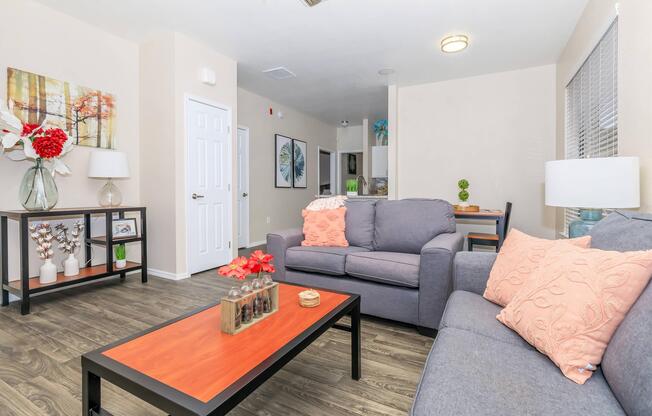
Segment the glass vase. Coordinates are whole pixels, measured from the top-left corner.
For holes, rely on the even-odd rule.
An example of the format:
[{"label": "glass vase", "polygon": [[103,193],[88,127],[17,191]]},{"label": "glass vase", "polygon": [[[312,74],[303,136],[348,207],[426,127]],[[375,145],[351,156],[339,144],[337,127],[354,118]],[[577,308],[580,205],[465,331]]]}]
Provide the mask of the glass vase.
[{"label": "glass vase", "polygon": [[41,159],[37,159],[35,165],[28,169],[21,182],[19,192],[19,199],[22,206],[29,211],[47,211],[53,208],[56,204],[58,200],[58,190],[51,171],[43,165]]}]

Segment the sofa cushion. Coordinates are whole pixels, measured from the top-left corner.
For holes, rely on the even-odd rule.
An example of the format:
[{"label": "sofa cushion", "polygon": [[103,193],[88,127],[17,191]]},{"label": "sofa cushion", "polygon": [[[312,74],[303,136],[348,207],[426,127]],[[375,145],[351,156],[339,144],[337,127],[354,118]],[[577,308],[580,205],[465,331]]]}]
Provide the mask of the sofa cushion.
[{"label": "sofa cushion", "polygon": [[376,200],[348,200],[344,202],[347,209],[345,220],[346,225],[345,230],[346,238],[350,245],[367,248],[372,251],[373,247],[375,212]]},{"label": "sofa cushion", "polygon": [[406,199],[402,200],[381,200],[376,203],[376,210],[374,236],[374,249],[378,251],[385,251],[418,254],[426,243],[441,233],[453,233],[456,229],[453,208],[447,201],[432,199]]},{"label": "sofa cushion", "polygon": [[334,275],[345,275],[345,260],[347,255],[351,253],[366,252],[368,249],[353,246],[345,247],[322,247],[298,246],[289,248],[286,252],[285,261],[286,267],[293,269],[312,272],[316,272]]},{"label": "sofa cushion", "polygon": [[413,254],[376,251],[372,252],[353,253],[347,256],[345,270],[347,274],[361,279],[399,286],[415,288],[419,286],[419,270],[420,256]]},{"label": "sofa cushion", "polygon": [[550,360],[535,350],[524,348],[467,331],[453,328],[445,328],[439,332],[427,361],[411,414],[415,416],[450,415],[462,416],[491,415],[509,416],[534,415],[542,416],[575,415],[625,415],[599,369],[584,385],[579,385],[564,377]]},{"label": "sofa cushion", "polygon": [[448,299],[444,313],[438,329],[451,328],[462,329],[500,341],[530,349],[534,348],[515,332],[499,322],[495,317],[500,313],[501,307],[485,299],[479,294],[459,290],[453,292]]},{"label": "sofa cushion", "polygon": [[621,251],[631,251],[648,250],[652,249],[652,214],[647,214],[628,211],[616,211],[597,223],[592,229],[590,233],[592,238],[591,247],[604,250]]}]

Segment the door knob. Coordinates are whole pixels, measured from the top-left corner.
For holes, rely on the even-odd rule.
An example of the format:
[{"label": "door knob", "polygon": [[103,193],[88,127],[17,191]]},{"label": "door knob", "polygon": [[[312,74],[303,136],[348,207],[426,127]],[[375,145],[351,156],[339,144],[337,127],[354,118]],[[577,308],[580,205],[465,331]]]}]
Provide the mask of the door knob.
[{"label": "door knob", "polygon": [[242,195],[242,197],[248,197],[248,193],[244,192]]},{"label": "door knob", "polygon": [[200,195],[195,193],[192,194],[192,199],[200,199],[204,198],[204,195]]}]

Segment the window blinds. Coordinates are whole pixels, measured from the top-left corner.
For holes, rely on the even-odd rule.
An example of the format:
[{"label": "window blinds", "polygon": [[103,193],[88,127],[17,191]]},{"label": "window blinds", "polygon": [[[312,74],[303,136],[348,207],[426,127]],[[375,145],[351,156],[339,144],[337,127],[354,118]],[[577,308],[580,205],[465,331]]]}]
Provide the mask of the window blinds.
[{"label": "window blinds", "polygon": [[[595,48],[566,87],[565,151],[566,159],[605,157],[618,156],[618,116],[617,93],[618,29],[618,20],[616,19],[604,35]],[[579,210],[574,208],[566,208],[565,213],[565,233],[567,233],[569,224],[579,217]]]}]

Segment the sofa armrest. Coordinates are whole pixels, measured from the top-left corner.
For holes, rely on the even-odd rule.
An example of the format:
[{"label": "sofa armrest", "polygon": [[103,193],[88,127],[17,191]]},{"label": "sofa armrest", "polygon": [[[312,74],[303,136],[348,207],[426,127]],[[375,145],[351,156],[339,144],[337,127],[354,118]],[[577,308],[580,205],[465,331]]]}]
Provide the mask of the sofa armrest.
[{"label": "sofa armrest", "polygon": [[476,293],[482,295],[484,292],[490,272],[497,256],[497,253],[469,252],[459,252],[456,256],[454,260],[453,290],[463,290]]},{"label": "sofa armrest", "polygon": [[285,276],[286,272],[285,263],[286,250],[291,247],[299,246],[304,239],[303,233],[302,229],[299,228],[295,229],[291,229],[274,232],[267,234],[267,252],[274,256],[273,264],[274,264],[276,271],[273,275],[274,280],[281,281],[285,281]]},{"label": "sofa armrest", "polygon": [[437,328],[445,307],[446,302],[452,287],[452,275],[453,261],[457,253],[462,249],[464,241],[464,235],[456,231],[456,233],[444,233],[437,236],[427,243],[421,250],[419,277],[419,310],[418,321],[420,326],[432,329]]}]

